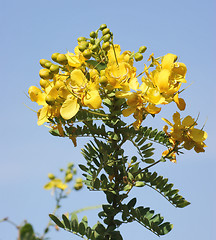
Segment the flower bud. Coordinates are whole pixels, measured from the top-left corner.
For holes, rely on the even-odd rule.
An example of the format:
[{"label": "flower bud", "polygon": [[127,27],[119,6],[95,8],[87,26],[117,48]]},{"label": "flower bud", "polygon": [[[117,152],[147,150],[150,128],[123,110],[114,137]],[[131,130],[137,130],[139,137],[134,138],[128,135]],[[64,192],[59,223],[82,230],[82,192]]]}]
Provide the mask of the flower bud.
[{"label": "flower bud", "polygon": [[91,44],[95,44],[95,39],[91,38],[90,41]]},{"label": "flower bud", "polygon": [[53,105],[55,104],[55,98],[50,95],[47,95],[45,99],[45,100],[47,104],[52,106]]},{"label": "flower bud", "polygon": [[45,63],[45,68],[49,69],[52,64],[52,62],[48,61]]},{"label": "flower bud", "polygon": [[106,24],[102,24],[100,27],[100,30],[102,30],[108,27],[107,26]]},{"label": "flower bud", "polygon": [[80,42],[80,43],[78,47],[78,49],[82,52],[86,49],[88,48],[89,44],[88,42],[84,41]]},{"label": "flower bud", "polygon": [[82,178],[77,178],[76,181],[76,183],[82,183],[83,179],[82,181]]},{"label": "flower bud", "polygon": [[70,173],[68,174],[67,174],[65,178],[65,182],[70,182],[72,180],[73,176],[73,175],[74,174]]},{"label": "flower bud", "polygon": [[79,42],[86,41],[86,38],[84,37],[80,37],[76,40]]},{"label": "flower bud", "polygon": [[51,57],[53,61],[57,62],[57,58],[60,53],[53,53]]},{"label": "flower bud", "polygon": [[108,82],[107,78],[105,76],[101,76],[101,77],[99,81],[102,86],[106,86]]},{"label": "flower bud", "polygon": [[53,73],[55,73],[55,74],[59,72],[59,66],[57,65],[52,64],[50,67],[50,71]]},{"label": "flower bud", "polygon": [[104,42],[105,42],[109,41],[111,36],[110,34],[106,34],[106,36],[105,34],[103,38]]},{"label": "flower bud", "polygon": [[41,79],[40,81],[40,85],[43,89],[44,88],[48,85],[48,81],[44,79]]},{"label": "flower bud", "polygon": [[90,34],[91,39],[92,38],[96,38],[96,34],[93,30]]},{"label": "flower bud", "polygon": [[85,51],[84,49],[83,55],[86,59],[90,59],[91,58],[92,52],[90,49],[86,49]]},{"label": "flower bud", "polygon": [[57,57],[57,62],[62,65],[66,65],[68,62],[67,58],[65,54],[59,54]]},{"label": "flower bud", "polygon": [[91,49],[94,53],[95,52],[98,51],[99,47],[98,49],[98,45],[93,45]]},{"label": "flower bud", "polygon": [[57,82],[56,80],[55,87],[57,89],[57,91],[60,87],[65,86],[64,82],[59,80]]},{"label": "flower bud", "polygon": [[147,47],[145,46],[141,46],[139,49],[139,53],[144,53],[147,49]]},{"label": "flower bud", "polygon": [[51,181],[52,180],[56,178],[55,177],[54,174],[50,173],[49,172],[48,177]]},{"label": "flower bud", "polygon": [[49,69],[41,69],[39,72],[39,76],[44,79],[46,80],[47,79],[52,79],[53,75]]},{"label": "flower bud", "polygon": [[106,28],[102,30],[102,32],[103,36],[109,33],[110,33],[110,29],[108,28]]},{"label": "flower bud", "polygon": [[74,163],[68,163],[67,167],[70,169],[72,169],[74,165]]},{"label": "flower bud", "polygon": [[143,55],[142,54],[138,52],[138,53],[135,54],[134,57],[136,61],[141,61],[143,59]]},{"label": "flower bud", "polygon": [[104,51],[108,51],[110,49],[110,45],[109,42],[106,42],[102,44],[102,48]]},{"label": "flower bud", "polygon": [[45,65],[48,61],[49,63],[49,60],[43,59],[42,58],[39,62],[41,66],[45,68]]},{"label": "flower bud", "polygon": [[82,182],[81,184],[75,184],[74,187],[75,190],[80,190],[83,186]]}]

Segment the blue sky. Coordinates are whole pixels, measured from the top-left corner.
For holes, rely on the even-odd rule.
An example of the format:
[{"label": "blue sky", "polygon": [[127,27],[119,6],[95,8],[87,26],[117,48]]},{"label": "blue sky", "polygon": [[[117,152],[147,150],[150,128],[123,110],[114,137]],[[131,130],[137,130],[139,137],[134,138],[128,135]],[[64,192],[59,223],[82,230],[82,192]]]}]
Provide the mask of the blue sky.
[{"label": "blue sky", "polygon": [[[206,143],[208,147],[205,154],[197,154],[193,151],[185,152],[185,156],[180,156],[176,165],[168,162],[155,167],[157,171],[170,179],[180,191],[183,196],[193,204],[184,209],[176,209],[155,193],[145,189],[138,191],[133,191],[132,195],[138,197],[140,205],[149,206],[162,214],[166,220],[174,223],[174,229],[162,239],[171,240],[200,240],[204,239],[213,240],[215,216],[216,212],[215,201],[216,194],[215,185],[216,181],[215,172],[216,167],[215,158],[215,116],[216,92],[215,75],[215,21],[216,2],[212,0],[152,1],[81,1],[24,1],[1,1],[0,18],[0,42],[1,98],[0,105],[1,109],[0,128],[1,132],[0,145],[1,152],[0,169],[0,219],[7,216],[18,224],[26,219],[33,224],[36,231],[41,233],[48,220],[48,214],[53,210],[54,202],[50,193],[43,190],[43,185],[47,182],[47,172],[57,173],[59,168],[64,167],[69,160],[77,164],[84,161],[79,151],[84,142],[79,140],[79,146],[75,149],[69,140],[56,138],[50,135],[45,127],[38,127],[36,123],[36,115],[27,108],[24,104],[36,109],[36,105],[30,102],[25,94],[30,86],[38,83],[39,79],[38,73],[40,69],[39,60],[43,58],[49,59],[52,53],[59,52],[73,51],[78,37],[88,35],[90,31],[97,29],[102,23],[106,23],[113,32],[115,37],[115,43],[119,43],[123,50],[137,51],[141,45],[146,45],[148,48],[146,56],[154,52],[156,57],[170,52],[179,56],[181,61],[185,63],[188,69],[187,78],[188,84],[193,83],[182,95],[188,104],[183,116],[190,114],[195,117],[200,113],[199,122],[201,127],[208,117],[205,129],[209,135]],[[70,212],[85,206],[101,204],[105,201],[102,193],[95,193],[84,190],[77,193],[72,193],[71,198],[63,202],[64,206],[61,213]],[[158,238],[143,228],[134,224],[121,228],[125,240],[129,240],[135,237],[154,240]],[[177,110],[173,104],[165,107],[156,120],[148,119],[145,124],[151,124],[155,127],[162,128],[163,124],[160,118],[165,116],[170,118],[173,112]],[[16,229],[6,223],[0,223],[0,240],[9,240],[16,239],[17,235]],[[57,233],[53,231],[49,235],[52,240],[62,239],[66,240],[79,238],[63,231]],[[97,220],[97,211],[85,212],[93,225]],[[142,66],[138,64],[140,70]]]}]

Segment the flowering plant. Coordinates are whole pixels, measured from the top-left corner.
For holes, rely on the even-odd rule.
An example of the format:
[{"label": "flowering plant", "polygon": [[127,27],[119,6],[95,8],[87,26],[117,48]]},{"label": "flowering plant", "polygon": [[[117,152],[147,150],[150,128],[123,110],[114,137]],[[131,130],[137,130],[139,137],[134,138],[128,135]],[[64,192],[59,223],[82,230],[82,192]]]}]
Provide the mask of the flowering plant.
[{"label": "flowering plant", "polygon": [[[130,191],[137,187],[150,187],[160,193],[174,206],[180,208],[186,207],[190,203],[181,196],[178,189],[174,189],[172,183],[168,183],[168,179],[155,172],[151,172],[150,168],[161,162],[171,161],[176,163],[176,155],[181,154],[183,148],[189,150],[193,149],[198,153],[204,151],[207,134],[203,129],[195,128],[197,121],[190,116],[181,119],[179,111],[173,114],[174,125],[169,120],[162,118],[166,123],[172,127],[169,133],[167,124],[161,132],[149,126],[143,127],[143,121],[149,116],[156,116],[161,110],[162,106],[174,102],[179,110],[183,111],[186,106],[185,100],[179,97],[183,90],[181,86],[187,82],[185,78],[187,70],[185,63],[178,62],[177,55],[169,53],[161,57],[156,57],[151,54],[141,73],[137,73],[137,69],[134,65],[136,61],[141,61],[146,50],[145,46],[140,47],[138,52],[125,51],[121,52],[121,46],[113,43],[113,33],[103,23],[98,30],[90,32],[90,38],[78,37],[78,44],[75,48],[74,53],[69,52],[65,54],[55,53],[51,56],[53,62],[41,58],[40,63],[43,68],[39,71],[40,78],[40,88],[31,85],[28,92],[31,100],[41,106],[37,113],[38,125],[49,123],[51,128],[50,133],[55,136],[70,138],[75,146],[77,146],[77,137],[86,137],[93,138],[83,147],[82,152],[87,164],[78,164],[85,178],[84,183],[90,191],[100,191],[105,194],[108,203],[102,205],[102,210],[98,215],[101,220],[92,227],[88,226],[86,216],[80,223],[75,213],[70,216],[63,215],[61,220],[53,214],[49,214],[51,218],[59,227],[86,239],[123,240],[119,229],[121,225],[135,221],[143,226],[158,236],[166,234],[172,229],[172,224],[164,221],[163,217],[147,207],[136,206],[136,198],[128,200]],[[53,179],[45,186],[48,190],[53,187],[64,190],[67,185],[58,179]],[[166,148],[158,160],[153,159],[154,152],[153,143],[162,145]],[[127,156],[124,147],[129,142],[138,152],[131,156]],[[132,123],[129,117],[131,114],[134,119]]]}]

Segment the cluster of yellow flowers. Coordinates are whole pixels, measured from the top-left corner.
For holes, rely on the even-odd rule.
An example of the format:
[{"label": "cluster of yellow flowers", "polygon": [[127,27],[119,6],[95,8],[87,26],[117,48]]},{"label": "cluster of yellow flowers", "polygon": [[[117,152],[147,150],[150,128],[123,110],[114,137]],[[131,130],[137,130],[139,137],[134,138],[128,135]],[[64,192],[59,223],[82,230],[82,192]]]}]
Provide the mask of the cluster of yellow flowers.
[{"label": "cluster of yellow flowers", "polygon": [[[176,55],[169,53],[162,57],[156,58],[151,54],[148,60],[150,63],[148,67],[145,63],[143,73],[138,74],[134,65],[134,61],[140,61],[144,58],[142,54],[146,51],[146,47],[142,46],[137,53],[126,51],[122,53],[119,45],[113,44],[113,33],[108,29],[106,25],[102,24],[99,29],[90,33],[90,38],[82,37],[78,38],[78,44],[73,53],[67,52],[66,54],[54,53],[51,58],[56,64],[41,58],[40,63],[43,68],[39,73],[41,78],[40,83],[41,89],[35,86],[31,86],[28,92],[31,100],[37,103],[43,107],[38,111],[38,125],[41,125],[50,119],[62,117],[63,119],[68,120],[75,116],[80,109],[84,107],[92,109],[98,109],[103,107],[103,98],[105,98],[107,92],[114,92],[116,97],[126,99],[127,106],[121,113],[126,117],[132,114],[135,119],[133,126],[138,130],[144,118],[148,114],[158,114],[162,108],[158,105],[175,102],[180,110],[184,110],[186,105],[183,99],[179,98],[180,88],[182,83],[186,83],[185,77],[187,69],[184,63],[178,62]],[[141,82],[137,80],[141,75]],[[187,147],[186,140],[184,140],[186,149]],[[101,30],[101,38],[99,36]],[[172,132],[171,136],[174,138]]]}]

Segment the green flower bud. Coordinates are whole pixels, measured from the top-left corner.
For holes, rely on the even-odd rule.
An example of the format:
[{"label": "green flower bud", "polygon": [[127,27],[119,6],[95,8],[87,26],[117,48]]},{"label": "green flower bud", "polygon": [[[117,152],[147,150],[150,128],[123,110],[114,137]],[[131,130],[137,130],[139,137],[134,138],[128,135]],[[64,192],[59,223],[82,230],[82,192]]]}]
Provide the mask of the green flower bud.
[{"label": "green flower bud", "polygon": [[109,33],[110,33],[110,29],[108,28],[106,28],[102,30],[102,32],[103,36]]},{"label": "green flower bud", "polygon": [[76,181],[76,183],[82,183],[83,179],[82,181],[82,178],[77,178]]},{"label": "green flower bud", "polygon": [[95,44],[95,39],[91,38],[90,41],[91,44]]},{"label": "green flower bud", "polygon": [[40,81],[40,85],[43,89],[44,88],[48,85],[48,81],[44,79],[41,79]]},{"label": "green flower bud", "polygon": [[92,52],[90,49],[86,49],[85,51],[84,49],[83,55],[86,59],[90,59],[91,58]]},{"label": "green flower bud", "polygon": [[84,37],[80,37],[76,40],[79,42],[86,41],[86,38]]},{"label": "green flower bud", "polygon": [[67,58],[65,54],[59,54],[57,57],[57,62],[62,65],[66,65],[68,62]]},{"label": "green flower bud", "polygon": [[47,104],[52,106],[53,105],[55,104],[55,98],[50,95],[47,95],[45,99],[45,100]]},{"label": "green flower bud", "polygon": [[143,55],[142,54],[138,52],[138,53],[135,54],[134,57],[136,61],[141,61],[143,59]]},{"label": "green flower bud", "polygon": [[55,86],[56,89],[58,90],[60,87],[65,86],[64,82],[59,80],[60,81],[56,81]]},{"label": "green flower bud", "polygon": [[145,46],[141,46],[139,49],[139,53],[144,53],[147,49],[147,47]]},{"label": "green flower bud", "polygon": [[96,38],[96,34],[93,30],[90,34],[91,39],[92,38]]},{"label": "green flower bud", "polygon": [[52,64],[53,63],[49,61],[45,63],[45,68],[49,69]]},{"label": "green flower bud", "polygon": [[73,176],[73,175],[74,174],[70,173],[68,174],[67,174],[65,178],[65,182],[70,182],[72,180]]},{"label": "green flower bud", "polygon": [[41,66],[45,68],[45,65],[48,61],[49,63],[49,61],[45,59],[41,59],[39,62]]},{"label": "green flower bud", "polygon": [[80,43],[78,47],[78,49],[82,52],[86,49],[88,48],[89,44],[88,42],[84,41],[80,42]]},{"label": "green flower bud", "polygon": [[50,71],[54,73],[58,73],[59,71],[59,66],[57,65],[52,64],[50,67]]},{"label": "green flower bud", "polygon": [[105,42],[109,41],[111,36],[110,34],[106,34],[106,36],[105,34],[103,38],[104,42]]},{"label": "green flower bud", "polygon": [[49,69],[41,69],[39,72],[39,76],[44,79],[46,80],[47,79],[52,79],[53,75]]},{"label": "green flower bud", "polygon": [[106,86],[108,82],[108,80],[105,76],[101,76],[100,80],[99,81],[102,86]]},{"label": "green flower bud", "polygon": [[106,42],[102,44],[102,48],[104,51],[108,51],[110,49],[110,45],[109,42]]},{"label": "green flower bud", "polygon": [[91,49],[93,52],[99,51],[97,50],[99,49],[98,45],[93,45]]},{"label": "green flower bud", "polygon": [[48,177],[51,181],[52,180],[56,178],[55,177],[54,174],[50,173],[49,172]]},{"label": "green flower bud", "polygon": [[60,53],[53,53],[51,57],[53,61],[57,62],[57,58]]},{"label": "green flower bud", "polygon": [[82,182],[81,184],[75,184],[74,187],[75,190],[80,190],[83,186]]},{"label": "green flower bud", "polygon": [[107,26],[106,24],[102,24],[100,27],[100,30],[102,30],[108,27]]},{"label": "green flower bud", "polygon": [[72,168],[74,165],[74,163],[68,163],[67,167],[70,169],[72,169]]}]

